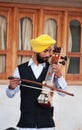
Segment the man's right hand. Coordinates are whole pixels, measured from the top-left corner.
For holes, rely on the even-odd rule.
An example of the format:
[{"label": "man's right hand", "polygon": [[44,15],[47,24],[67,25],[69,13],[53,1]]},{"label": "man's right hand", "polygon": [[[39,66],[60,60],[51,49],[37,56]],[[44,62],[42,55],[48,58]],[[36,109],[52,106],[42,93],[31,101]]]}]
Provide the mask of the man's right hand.
[{"label": "man's right hand", "polygon": [[20,83],[20,80],[17,78],[12,78],[11,80],[10,78],[9,89],[13,89],[12,90],[16,88]]}]

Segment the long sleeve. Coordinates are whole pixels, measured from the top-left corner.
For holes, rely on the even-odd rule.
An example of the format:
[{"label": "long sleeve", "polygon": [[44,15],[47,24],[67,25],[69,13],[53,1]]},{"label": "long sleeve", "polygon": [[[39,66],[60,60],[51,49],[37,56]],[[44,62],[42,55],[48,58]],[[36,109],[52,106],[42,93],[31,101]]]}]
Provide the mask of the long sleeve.
[{"label": "long sleeve", "polygon": [[19,86],[18,86],[13,90],[12,90],[8,88],[6,89],[6,93],[9,98],[15,97],[14,96],[19,90]]},{"label": "long sleeve", "polygon": [[[67,83],[64,78],[63,76],[61,77],[56,79],[55,84],[56,87],[63,90],[67,91]],[[65,94],[58,92],[59,95],[64,96],[65,96]]]},{"label": "long sleeve", "polygon": [[[19,92],[19,84],[15,89],[11,90],[11,88],[10,90],[8,85],[8,88],[6,90],[6,95],[10,98],[14,97],[17,92]],[[15,77],[20,78],[19,72],[17,67],[13,75]]]}]

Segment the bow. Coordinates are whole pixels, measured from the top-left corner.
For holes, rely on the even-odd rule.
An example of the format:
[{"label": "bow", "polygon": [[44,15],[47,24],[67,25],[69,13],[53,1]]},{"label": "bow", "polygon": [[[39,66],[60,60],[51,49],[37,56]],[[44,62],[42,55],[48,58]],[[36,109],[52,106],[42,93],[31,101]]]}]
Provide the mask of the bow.
[{"label": "bow", "polygon": [[[17,79],[20,81],[27,82],[28,83],[32,83],[38,85],[47,87],[51,89],[50,92],[54,92],[55,91],[60,92],[66,94],[70,96],[74,96],[74,94],[72,93],[70,93],[61,89],[57,88],[53,86],[47,85],[46,83],[42,83],[31,80],[22,79],[20,78],[16,78]],[[22,85],[26,87],[29,87],[35,89],[42,90],[42,88],[41,88],[30,86],[25,85],[21,84]],[[14,79],[16,77],[10,76],[7,78],[10,80]],[[45,88],[45,90],[46,90],[46,89]]]}]

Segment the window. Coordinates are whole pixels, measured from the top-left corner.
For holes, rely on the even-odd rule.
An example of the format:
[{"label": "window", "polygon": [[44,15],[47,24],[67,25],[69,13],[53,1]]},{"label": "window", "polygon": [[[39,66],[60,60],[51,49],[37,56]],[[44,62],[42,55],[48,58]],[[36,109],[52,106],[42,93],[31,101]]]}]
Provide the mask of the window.
[{"label": "window", "polygon": [[67,53],[68,58],[67,67],[67,80],[74,81],[75,83],[75,81],[79,82],[82,78],[81,79],[82,75],[81,77],[82,74],[81,69],[82,64],[81,66],[82,58],[82,48],[81,50],[82,46],[82,40],[81,42],[82,31],[81,33],[82,28],[81,30],[82,25],[82,21],[80,16],[76,17],[78,16],[75,16],[75,14],[70,17],[69,15],[69,21],[68,34],[68,38]]},{"label": "window", "polygon": [[[30,18],[26,17],[20,19],[19,28],[19,39],[18,50],[22,51],[21,52],[25,50],[26,52],[27,50],[30,51],[31,50],[30,41],[32,37],[32,27],[33,29],[32,24],[32,20]],[[23,55],[19,55],[18,58],[18,64],[20,64],[26,61],[28,61],[29,57]]]},{"label": "window", "polygon": [[7,46],[6,42],[7,36],[7,22],[5,17],[4,16],[0,16],[0,73],[5,73],[6,71],[6,57],[7,51],[6,53]]},{"label": "window", "polygon": [[81,39],[81,26],[80,22],[76,20],[72,20],[70,23],[69,32],[68,39],[69,37],[68,48],[68,52],[71,52],[71,56],[72,55],[74,51],[76,53],[75,56],[76,57],[70,57],[69,59],[69,63],[67,73],[70,74],[79,74],[80,72],[80,59],[81,58],[77,57],[77,53],[79,53],[80,51],[80,45],[81,41],[80,43]]}]

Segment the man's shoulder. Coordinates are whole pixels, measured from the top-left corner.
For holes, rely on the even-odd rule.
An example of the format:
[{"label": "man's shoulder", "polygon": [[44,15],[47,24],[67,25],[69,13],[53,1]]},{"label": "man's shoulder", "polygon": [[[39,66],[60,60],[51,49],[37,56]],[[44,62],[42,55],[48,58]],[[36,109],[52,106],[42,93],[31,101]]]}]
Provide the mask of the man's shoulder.
[{"label": "man's shoulder", "polygon": [[18,68],[23,66],[23,67],[28,65],[28,61],[24,63],[18,65]]}]

